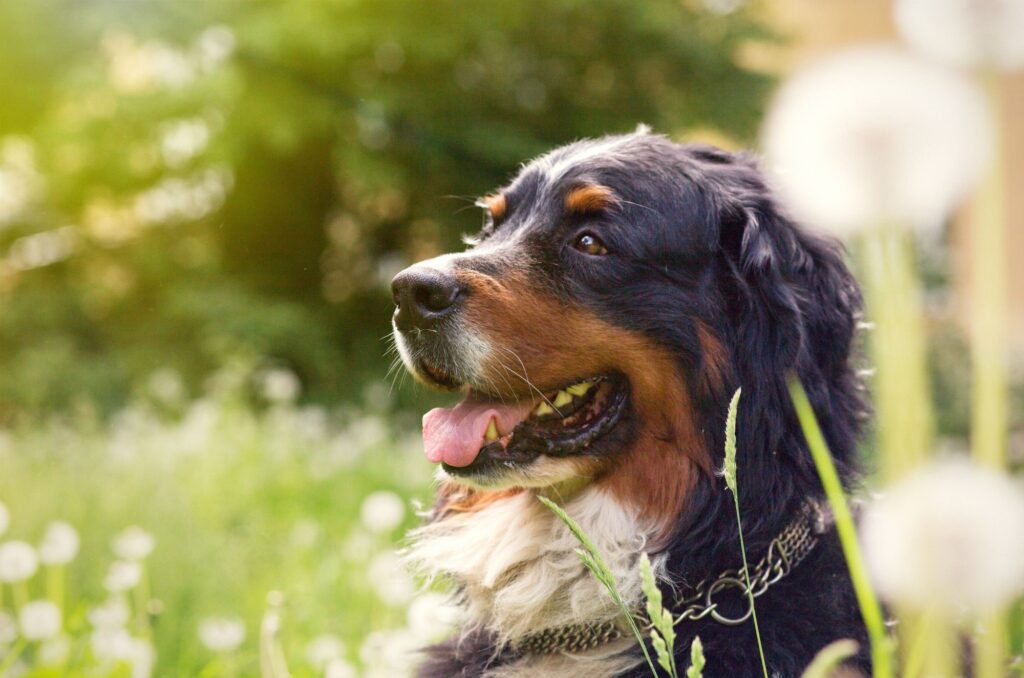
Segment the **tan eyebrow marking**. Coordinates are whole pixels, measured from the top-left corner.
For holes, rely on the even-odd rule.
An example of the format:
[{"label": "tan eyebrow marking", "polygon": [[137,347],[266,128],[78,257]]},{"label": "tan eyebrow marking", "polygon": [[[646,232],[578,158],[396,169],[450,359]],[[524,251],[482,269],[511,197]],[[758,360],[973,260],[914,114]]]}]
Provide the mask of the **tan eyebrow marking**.
[{"label": "tan eyebrow marking", "polygon": [[507,202],[504,194],[491,194],[480,199],[476,204],[487,209],[488,209],[493,219],[497,220],[503,218],[507,209]]},{"label": "tan eyebrow marking", "polygon": [[610,208],[618,204],[618,199],[609,187],[601,185],[587,185],[572,190],[565,196],[565,206],[567,211],[576,214],[590,214]]}]

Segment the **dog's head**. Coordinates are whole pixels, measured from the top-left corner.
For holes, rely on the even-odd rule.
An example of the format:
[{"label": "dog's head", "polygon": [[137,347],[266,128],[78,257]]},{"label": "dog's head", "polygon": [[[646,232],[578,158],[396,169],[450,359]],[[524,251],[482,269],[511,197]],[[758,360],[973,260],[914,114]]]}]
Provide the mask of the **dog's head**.
[{"label": "dog's head", "polygon": [[642,130],[634,134],[576,142],[532,161],[509,185],[481,200],[487,222],[466,251],[417,263],[393,280],[395,337],[403,361],[418,380],[430,386],[465,393],[455,408],[433,410],[424,417],[425,453],[456,482],[487,488],[534,487],[600,482],[656,519],[677,516],[692,485],[717,469],[726,404],[737,385],[744,385],[744,460],[755,472],[784,451],[765,447],[781,443],[789,413],[784,382],[795,371],[805,382],[817,405],[828,399],[836,380],[849,380],[847,362],[859,296],[835,246],[808,236],[782,217],[750,159],[704,146],[681,145]]}]

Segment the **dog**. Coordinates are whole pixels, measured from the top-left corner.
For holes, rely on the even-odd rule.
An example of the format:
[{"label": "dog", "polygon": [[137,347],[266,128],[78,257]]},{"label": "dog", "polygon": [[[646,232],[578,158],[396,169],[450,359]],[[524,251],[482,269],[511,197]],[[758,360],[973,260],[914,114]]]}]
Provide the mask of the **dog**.
[{"label": "dog", "polygon": [[450,580],[464,619],[453,638],[424,651],[420,677],[644,676],[650,671],[621,611],[576,554],[579,542],[538,496],[558,502],[592,540],[614,577],[623,603],[643,622],[644,599],[637,562],[648,553],[666,608],[675,616],[675,659],[682,672],[695,637],[703,644],[706,678],[763,674],[746,587],[733,497],[722,476],[727,407],[740,386],[737,432],[738,497],[759,627],[769,676],[799,676],[818,651],[836,639],[853,638],[862,650],[847,665],[870,676],[866,633],[817,472],[790,400],[788,379],[800,379],[819,420],[841,478],[848,487],[858,480],[857,440],[868,411],[855,363],[856,336],[863,300],[838,243],[805,231],[786,215],[750,154],[676,143],[643,127],[632,133],[574,142],[527,163],[510,184],[480,200],[486,223],[464,250],[407,267],[394,278],[394,337],[404,365],[423,385],[464,394],[457,406],[430,410],[422,420],[426,457],[439,465],[437,500],[410,538],[406,555],[424,574]]}]

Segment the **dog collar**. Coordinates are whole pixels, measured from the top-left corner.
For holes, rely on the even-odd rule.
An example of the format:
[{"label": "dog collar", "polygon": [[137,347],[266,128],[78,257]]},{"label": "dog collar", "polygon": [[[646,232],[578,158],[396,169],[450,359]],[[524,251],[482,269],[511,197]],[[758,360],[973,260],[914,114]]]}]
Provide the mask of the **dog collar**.
[{"label": "dog collar", "polygon": [[[686,621],[697,621],[708,617],[723,625],[738,625],[748,620],[753,615],[753,599],[761,596],[774,584],[786,576],[808,556],[832,522],[830,513],[814,501],[802,505],[797,517],[792,521],[772,540],[764,556],[751,568],[748,588],[745,568],[726,570],[713,580],[706,579],[685,589],[685,595],[676,599],[674,607],[681,611],[673,616],[676,625]],[[616,621],[554,627],[525,637],[512,645],[513,651],[518,655],[585,651],[626,636],[628,632]],[[731,617],[720,611],[715,597],[727,589],[735,589],[742,594],[747,607],[740,616]],[[641,613],[633,615],[643,618]]]}]

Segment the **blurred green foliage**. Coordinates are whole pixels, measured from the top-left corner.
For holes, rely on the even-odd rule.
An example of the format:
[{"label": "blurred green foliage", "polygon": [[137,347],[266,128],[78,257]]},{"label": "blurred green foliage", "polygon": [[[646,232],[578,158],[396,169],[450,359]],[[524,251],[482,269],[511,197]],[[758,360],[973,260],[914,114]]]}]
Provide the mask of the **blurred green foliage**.
[{"label": "blurred green foliage", "polygon": [[457,246],[457,236],[479,225],[471,200],[507,179],[520,161],[574,138],[630,129],[642,121],[672,134],[712,126],[737,139],[750,140],[770,81],[737,65],[733,56],[745,41],[771,38],[745,9],[719,15],[694,2],[610,0],[502,0],[491,2],[364,0],[211,2],[38,0],[0,3],[0,83],[5,95],[0,121],[0,424],[24,413],[47,413],[87,401],[111,412],[155,369],[171,366],[181,373],[193,394],[209,372],[236,355],[287,367],[301,376],[308,399],[348,397],[370,378],[380,378],[391,307],[386,283],[400,266]]}]

